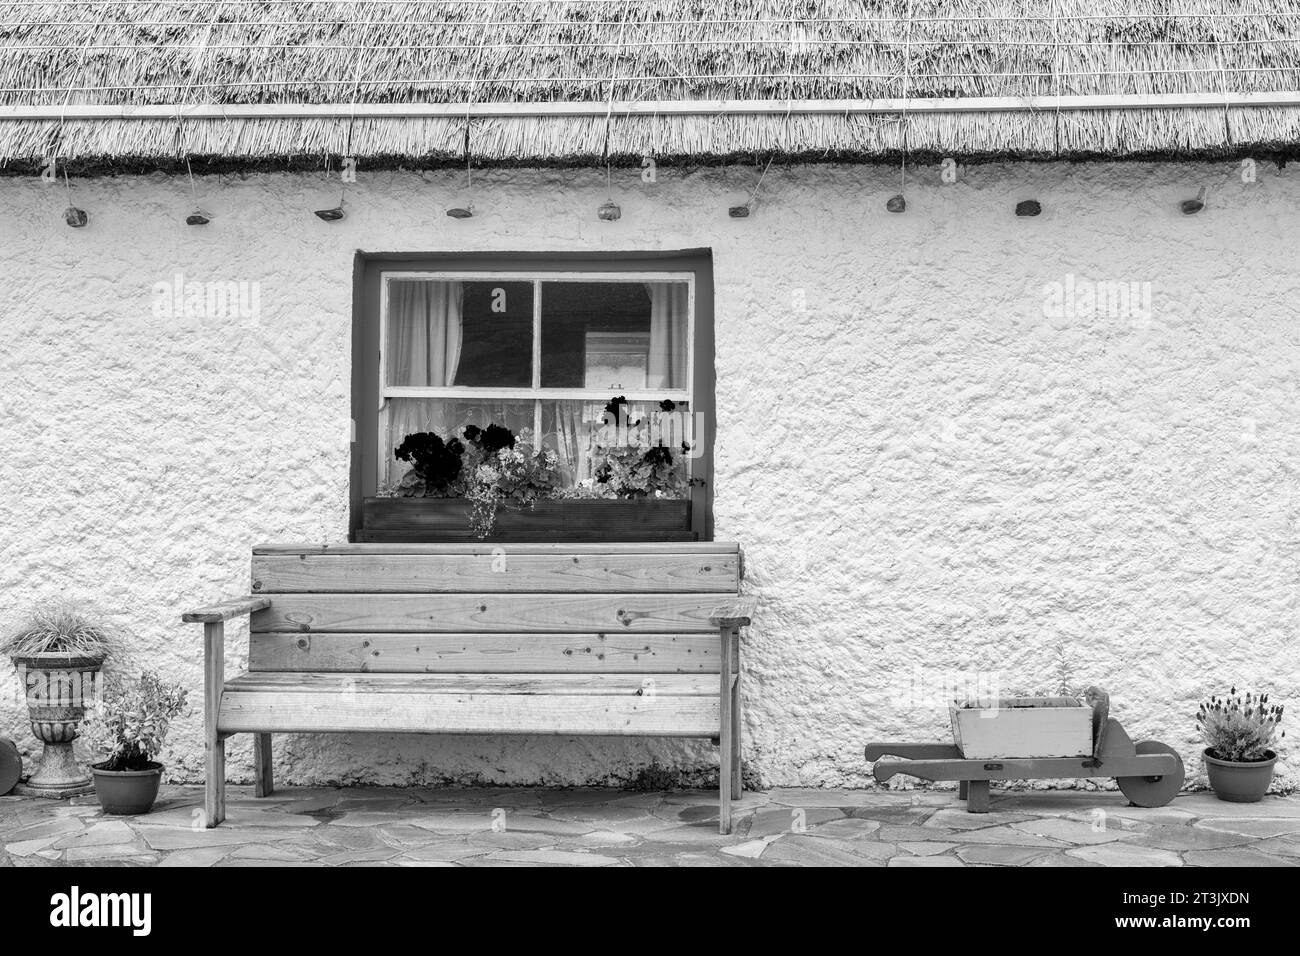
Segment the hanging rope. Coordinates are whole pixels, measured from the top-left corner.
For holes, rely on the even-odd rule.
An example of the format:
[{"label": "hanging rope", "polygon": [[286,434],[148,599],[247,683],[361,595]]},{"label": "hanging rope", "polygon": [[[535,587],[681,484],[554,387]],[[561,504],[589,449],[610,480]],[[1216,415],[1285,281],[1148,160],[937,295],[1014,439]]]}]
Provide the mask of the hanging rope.
[{"label": "hanging rope", "polygon": [[911,94],[911,0],[907,0],[907,6],[903,13],[906,18],[902,32],[902,112],[898,118],[898,142],[902,155],[898,168],[898,194],[906,196],[907,190],[907,135],[911,121],[907,117],[907,99]]},{"label": "hanging rope", "polygon": [[610,157],[610,145],[612,122],[612,112],[618,72],[619,60],[622,54],[631,4],[630,0],[624,0],[622,8],[620,27],[614,51],[608,84],[603,151],[603,155],[606,160],[608,169]]}]

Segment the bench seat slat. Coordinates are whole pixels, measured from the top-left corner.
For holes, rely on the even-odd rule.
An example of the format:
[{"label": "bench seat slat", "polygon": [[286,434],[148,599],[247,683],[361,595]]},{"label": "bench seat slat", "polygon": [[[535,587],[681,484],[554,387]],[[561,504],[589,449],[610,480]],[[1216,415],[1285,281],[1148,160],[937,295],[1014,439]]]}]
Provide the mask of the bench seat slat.
[{"label": "bench seat slat", "polygon": [[[340,677],[320,674],[335,679],[334,687],[267,687],[229,682],[222,696],[218,720],[218,733],[259,732],[413,732],[496,734],[627,735],[703,737],[718,733],[720,708],[716,677],[694,678],[709,683],[712,693],[663,693],[656,682],[653,694],[644,692],[644,675],[634,675],[636,694],[632,680],[608,683],[604,690],[554,681],[554,675],[534,675],[533,692],[523,692],[525,685],[516,683],[519,692],[478,679],[466,687],[468,675],[422,675],[427,685],[409,690],[392,684],[393,678]],[[663,675],[667,685],[683,675]]]},{"label": "bench seat slat", "polygon": [[609,632],[595,633],[562,633],[504,634],[467,632],[440,634],[317,633],[261,633],[250,636],[249,670],[257,672],[341,672],[408,673],[470,672],[485,673],[579,673],[602,672],[651,673],[718,673],[720,669],[719,644],[717,633],[679,634]]},{"label": "bench seat slat", "polygon": [[252,563],[253,591],[258,594],[297,593],[339,593],[562,592],[581,593],[604,592],[735,592],[738,586],[739,555],[735,553],[672,552],[643,554],[551,552],[518,552],[500,548],[482,549],[477,553],[386,554],[319,552],[255,554]]},{"label": "bench seat slat", "polygon": [[509,694],[525,695],[578,694],[645,696],[651,694],[657,697],[718,696],[719,684],[717,675],[670,674],[565,674],[481,673],[411,674],[265,673],[249,672],[227,681],[223,693],[278,691],[340,695],[356,693]]},{"label": "bench seat slat", "polygon": [[669,633],[716,631],[709,618],[718,604],[736,597],[734,593],[545,594],[491,593],[453,594],[286,594],[273,596],[271,606],[252,615],[252,632],[332,632],[424,633],[429,632],[495,632],[499,633],[639,631]]}]

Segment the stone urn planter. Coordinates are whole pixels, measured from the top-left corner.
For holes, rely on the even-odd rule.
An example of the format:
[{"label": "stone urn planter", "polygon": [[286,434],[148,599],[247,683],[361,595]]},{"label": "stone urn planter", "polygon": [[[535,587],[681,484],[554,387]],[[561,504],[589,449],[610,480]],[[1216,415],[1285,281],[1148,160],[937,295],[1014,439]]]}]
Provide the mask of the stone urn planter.
[{"label": "stone urn planter", "polygon": [[148,813],[158,796],[163,765],[158,763],[151,763],[147,769],[139,770],[111,771],[104,768],[104,764],[92,765],[95,791],[104,813],[114,815],[131,815]]},{"label": "stone urn planter", "polygon": [[42,652],[12,656],[27,703],[31,729],[34,736],[44,744],[43,751],[28,781],[14,789],[20,794],[61,799],[90,792],[93,788],[90,776],[78,765],[72,746],[88,706],[95,702],[103,656],[71,652]]},{"label": "stone urn planter", "polygon": [[1252,803],[1261,801],[1272,781],[1277,755],[1271,750],[1266,752],[1265,759],[1254,761],[1230,761],[1219,759],[1207,748],[1202,752],[1209,782],[1219,800],[1237,803]]}]

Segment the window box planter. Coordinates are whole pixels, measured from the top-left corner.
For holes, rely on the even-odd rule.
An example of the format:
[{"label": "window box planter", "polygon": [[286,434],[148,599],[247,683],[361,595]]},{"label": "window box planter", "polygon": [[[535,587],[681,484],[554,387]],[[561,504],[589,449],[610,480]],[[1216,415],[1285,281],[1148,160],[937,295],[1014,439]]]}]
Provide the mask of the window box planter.
[{"label": "window box planter", "polygon": [[[687,499],[545,499],[522,505],[503,502],[498,508],[494,533],[484,540],[491,542],[618,542],[693,541],[698,537],[691,529],[691,502]],[[372,497],[363,501],[362,525],[355,536],[357,542],[474,542],[479,540],[471,529],[472,502],[462,498],[412,498]]]},{"label": "window box planter", "polygon": [[949,705],[955,743],[967,759],[1025,758],[1090,756],[1093,748],[1092,725],[1093,709],[1070,697],[1029,697],[973,702],[965,706]]}]

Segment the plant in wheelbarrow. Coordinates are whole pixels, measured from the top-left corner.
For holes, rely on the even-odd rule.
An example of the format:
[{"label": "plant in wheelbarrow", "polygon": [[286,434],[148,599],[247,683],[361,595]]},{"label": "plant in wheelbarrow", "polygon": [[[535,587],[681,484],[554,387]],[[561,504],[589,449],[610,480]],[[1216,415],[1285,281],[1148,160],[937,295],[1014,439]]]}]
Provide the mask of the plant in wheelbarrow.
[{"label": "plant in wheelbarrow", "polygon": [[1268,694],[1238,694],[1234,686],[1225,697],[1212,696],[1200,704],[1196,719],[1206,749],[1203,753],[1209,783],[1220,800],[1247,803],[1260,801],[1271,783],[1277,756],[1275,748],[1286,733],[1278,728],[1284,711],[1283,705],[1272,703]]},{"label": "plant in wheelbarrow", "polygon": [[93,748],[106,758],[92,766],[97,796],[105,814],[141,814],[149,811],[157,797],[163,765],[155,761],[162,749],[171,721],[186,711],[187,692],[180,684],[165,681],[155,672],[146,670],[136,679],[111,678],[107,683],[102,700],[87,720],[86,737]]},{"label": "plant in wheelbarrow", "polygon": [[102,620],[102,616],[74,602],[58,600],[37,605],[15,626],[0,636],[0,653],[10,657],[18,673],[21,690],[26,700],[32,734],[45,745],[33,772],[18,793],[59,799],[90,791],[91,779],[78,764],[72,746],[87,707],[94,702],[98,690],[100,672],[107,658],[122,651],[122,641],[117,631]]}]

